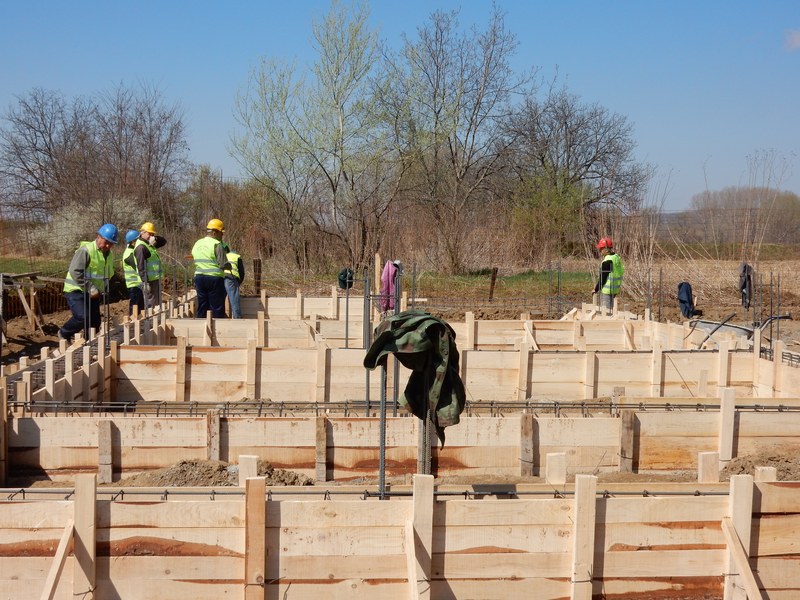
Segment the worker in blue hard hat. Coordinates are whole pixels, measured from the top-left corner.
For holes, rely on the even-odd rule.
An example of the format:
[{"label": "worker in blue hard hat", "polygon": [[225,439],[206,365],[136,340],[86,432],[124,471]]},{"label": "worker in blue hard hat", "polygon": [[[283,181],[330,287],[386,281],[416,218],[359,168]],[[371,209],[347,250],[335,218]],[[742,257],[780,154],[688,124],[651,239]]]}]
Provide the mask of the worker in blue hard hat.
[{"label": "worker in blue hard hat", "polygon": [[139,274],[134,254],[134,248],[139,238],[139,231],[132,229],[127,232],[125,237],[126,247],[122,256],[122,267],[126,285],[129,295],[129,306],[128,315],[132,315],[134,306],[138,307],[139,311],[143,312],[145,307],[142,286],[142,280]]},{"label": "worker in blue hard hat", "polygon": [[114,224],[104,224],[98,229],[95,241],[82,241],[74,254],[69,266],[63,290],[72,316],[59,330],[59,338],[71,341],[76,333],[83,331],[86,340],[89,336],[89,328],[99,329],[101,321],[100,310],[101,297],[108,293],[109,280],[113,274],[113,258],[110,251],[118,241],[118,230]]}]

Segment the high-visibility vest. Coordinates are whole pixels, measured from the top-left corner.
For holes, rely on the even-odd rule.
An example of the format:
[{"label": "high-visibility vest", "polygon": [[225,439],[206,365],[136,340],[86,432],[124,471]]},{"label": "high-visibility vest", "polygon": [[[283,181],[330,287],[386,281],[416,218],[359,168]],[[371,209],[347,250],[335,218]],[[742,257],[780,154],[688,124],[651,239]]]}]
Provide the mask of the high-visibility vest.
[{"label": "high-visibility vest", "polygon": [[207,236],[198,240],[194,245],[192,251],[192,255],[195,267],[195,275],[204,275],[222,277],[224,276],[223,270],[219,265],[216,258],[216,247],[221,241],[209,236]]},{"label": "high-visibility vest", "polygon": [[[106,281],[113,276],[113,259],[111,253],[106,257],[98,247],[95,241],[83,241],[78,245],[87,249],[89,256],[89,263],[85,270],[85,279],[87,280],[102,293],[106,288]],[[84,287],[80,286],[72,277],[71,273],[68,270],[63,290],[65,292],[84,291]]]},{"label": "high-visibility vest", "polygon": [[610,261],[612,263],[610,272],[600,292],[602,294],[614,296],[618,294],[620,290],[622,282],[624,270],[621,259],[617,253],[606,255],[603,260],[603,263]]},{"label": "high-visibility vest", "polygon": [[143,240],[138,239],[134,247],[141,245],[144,245],[149,249],[150,255],[146,261],[146,274],[149,281],[154,281],[160,279],[162,274],[162,265],[160,257],[156,248],[152,246]]},{"label": "high-visibility vest", "polygon": [[[136,265],[133,247],[127,246],[123,254],[122,261],[123,274],[124,272],[126,286],[127,288],[140,287],[142,282],[138,272],[138,269]],[[128,259],[131,256],[133,265],[129,264]]]},{"label": "high-visibility vest", "polygon": [[226,254],[226,257],[230,265],[228,272],[235,276],[238,281],[240,277],[238,267],[238,261],[241,256],[240,254],[231,251]]}]

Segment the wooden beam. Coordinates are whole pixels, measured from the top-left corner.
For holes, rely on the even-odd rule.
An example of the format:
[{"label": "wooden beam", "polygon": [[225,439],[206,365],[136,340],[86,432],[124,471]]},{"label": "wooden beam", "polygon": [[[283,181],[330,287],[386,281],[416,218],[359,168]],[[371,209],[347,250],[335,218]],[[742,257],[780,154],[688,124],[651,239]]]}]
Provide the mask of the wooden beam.
[{"label": "wooden beam", "polygon": [[736,413],[735,406],[735,389],[726,387],[720,389],[720,413],[719,436],[719,461],[721,470],[730,462],[733,457],[735,418]]},{"label": "wooden beam", "polygon": [[325,416],[316,416],[316,423],[315,448],[315,474],[316,480],[322,482],[327,481],[327,420]]},{"label": "wooden beam", "polygon": [[246,377],[246,384],[245,388],[247,398],[252,399],[256,399],[257,397],[256,389],[257,381],[257,340],[253,339],[247,339],[247,354]]},{"label": "wooden beam", "polygon": [[73,537],[74,527],[74,523],[73,519],[69,519],[65,527],[60,540],[52,563],[47,576],[41,596],[41,600],[53,600],[57,587],[67,556],[69,547]]},{"label": "wooden beam", "polygon": [[634,410],[622,410],[620,413],[620,433],[619,466],[619,471],[623,473],[629,473],[633,472],[633,461],[635,445],[634,446],[635,430],[636,414]]},{"label": "wooden beam", "polygon": [[[749,553],[751,538],[753,499],[754,484],[752,475],[733,475],[730,480],[729,507],[731,524],[738,537],[740,545],[729,544],[728,551],[726,577],[724,583],[724,600],[746,600],[748,595],[744,587],[749,570],[746,557]],[[737,556],[737,546],[745,556],[744,564],[746,569],[738,566],[742,559],[741,555]],[[750,598],[760,598],[760,594]]]},{"label": "wooden beam", "polygon": [[301,289],[297,288],[296,293],[294,312],[294,316],[298,319],[303,319],[304,315],[304,297]]},{"label": "wooden beam", "polygon": [[98,483],[103,484],[107,484],[112,482],[113,467],[112,460],[112,419],[99,419],[97,423],[98,429]]},{"label": "wooden beam", "polygon": [[248,478],[245,484],[245,583],[244,596],[245,600],[263,600],[265,596],[266,546],[266,479],[262,477]]},{"label": "wooden beam", "polygon": [[186,374],[187,342],[185,336],[178,336],[176,339],[176,369],[175,398],[175,402],[185,402]]},{"label": "wooden beam", "polygon": [[465,313],[466,335],[466,343],[465,350],[474,350],[476,347],[476,325],[473,311],[469,311]]},{"label": "wooden beam", "polygon": [[327,387],[329,364],[328,360],[329,356],[328,347],[322,338],[317,345],[316,358],[316,372],[315,376],[316,384],[316,388],[315,401],[319,403],[324,403],[329,401],[328,386]]},{"label": "wooden beam", "polygon": [[534,426],[535,422],[533,414],[523,413],[520,417],[520,476],[533,476],[535,467],[534,460],[534,453],[536,446],[534,438]]},{"label": "wooden beam", "polygon": [[212,346],[213,336],[213,323],[212,312],[208,311],[206,315],[204,334],[203,343],[204,346]]},{"label": "wooden beam", "polygon": [[556,486],[562,486],[566,483],[567,469],[566,452],[546,453],[545,479],[548,484]]},{"label": "wooden beam", "polygon": [[7,377],[0,377],[0,486],[5,486],[6,484],[8,469],[8,406]]},{"label": "wooden beam", "polygon": [[257,335],[256,339],[258,347],[266,347],[267,343],[266,342],[267,337],[266,332],[266,323],[265,312],[262,310],[257,312]]},{"label": "wooden beam", "polygon": [[595,476],[578,474],[575,478],[575,485],[574,508],[575,522],[573,528],[573,548],[571,586],[570,600],[591,600],[592,592],[596,515],[596,492],[597,480]]},{"label": "wooden beam", "polygon": [[754,480],[758,482],[773,482],[777,481],[777,468],[769,466],[756,466],[754,473]]},{"label": "wooden beam", "polygon": [[207,456],[207,460],[220,460],[220,413],[216,410],[207,410],[206,418],[207,432],[207,438],[206,442]]},{"label": "wooden beam", "polygon": [[95,474],[80,474],[76,476],[75,487],[74,518],[75,527],[74,536],[73,590],[73,597],[77,597],[87,600],[95,599],[96,577],[96,495],[97,482]]},{"label": "wooden beam", "polygon": [[596,374],[596,353],[593,351],[587,351],[585,354],[584,385],[584,399],[592,399],[597,397],[595,384]]},{"label": "wooden beam", "polygon": [[720,479],[720,464],[718,452],[698,452],[698,483],[718,483]]},{"label": "wooden beam", "polygon": [[431,596],[431,576],[432,560],[434,496],[434,477],[429,475],[414,474],[413,479],[413,545],[406,548],[408,560],[411,563],[413,554],[413,580],[409,582],[410,593],[408,597],[423,600],[429,600]]},{"label": "wooden beam", "polygon": [[239,469],[238,474],[238,485],[241,487],[246,487],[246,483],[247,479],[258,477],[258,455],[240,455],[238,459],[238,465]]},{"label": "wooden beam", "polygon": [[664,367],[663,362],[663,354],[661,342],[654,338],[652,346],[651,382],[651,396],[656,397],[661,397],[662,393],[663,371]]},{"label": "wooden beam", "polygon": [[730,375],[730,360],[729,356],[730,346],[730,342],[726,340],[719,342],[719,359],[717,383],[718,387],[724,387],[728,386]]},{"label": "wooden beam", "polygon": [[741,540],[737,534],[732,521],[730,517],[723,517],[722,522],[722,530],[734,563],[743,584],[747,599],[753,600],[763,598],[752,570],[750,567],[747,554]]},{"label": "wooden beam", "polygon": [[519,365],[517,389],[517,401],[525,401],[528,396],[528,388],[530,361],[530,348],[527,342],[523,341],[519,347]]}]

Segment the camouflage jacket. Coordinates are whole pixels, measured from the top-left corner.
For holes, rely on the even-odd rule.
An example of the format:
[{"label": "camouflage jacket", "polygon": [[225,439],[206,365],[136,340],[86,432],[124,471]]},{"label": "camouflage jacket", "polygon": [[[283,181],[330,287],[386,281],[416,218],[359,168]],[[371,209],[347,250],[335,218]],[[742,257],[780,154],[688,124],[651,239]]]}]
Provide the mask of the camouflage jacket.
[{"label": "camouflage jacket", "polygon": [[446,322],[419,310],[407,310],[382,321],[375,330],[375,339],[368,350],[363,363],[366,368],[373,369],[378,365],[385,366],[388,353],[394,354],[401,364],[412,371],[399,402],[420,419],[424,419],[430,407],[436,407],[431,416],[440,442],[444,445],[444,428],[459,423],[466,399],[464,386],[459,374],[459,355],[455,342],[455,332]]}]

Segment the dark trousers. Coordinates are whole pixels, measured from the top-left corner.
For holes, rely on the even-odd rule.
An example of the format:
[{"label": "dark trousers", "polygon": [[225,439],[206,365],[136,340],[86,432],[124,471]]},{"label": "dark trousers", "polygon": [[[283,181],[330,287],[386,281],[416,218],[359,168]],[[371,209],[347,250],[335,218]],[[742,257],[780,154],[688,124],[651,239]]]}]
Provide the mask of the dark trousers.
[{"label": "dark trousers", "polygon": [[134,306],[138,306],[140,314],[144,311],[144,296],[141,287],[132,287],[128,288],[129,296],[129,310],[128,312],[129,316],[132,315]]},{"label": "dark trousers", "polygon": [[225,306],[226,292],[223,277],[218,277],[207,275],[196,275],[194,279],[195,288],[197,293],[197,318],[205,318],[208,311],[211,310],[213,318],[226,318]]},{"label": "dark trousers", "polygon": [[[65,292],[65,297],[71,312],[72,316],[62,327],[60,331],[62,336],[67,339],[72,339],[75,334],[80,332],[84,332],[85,324],[86,302],[86,297],[82,291]],[[99,330],[101,322],[100,307],[100,298],[94,299],[89,298],[89,327]]]}]

